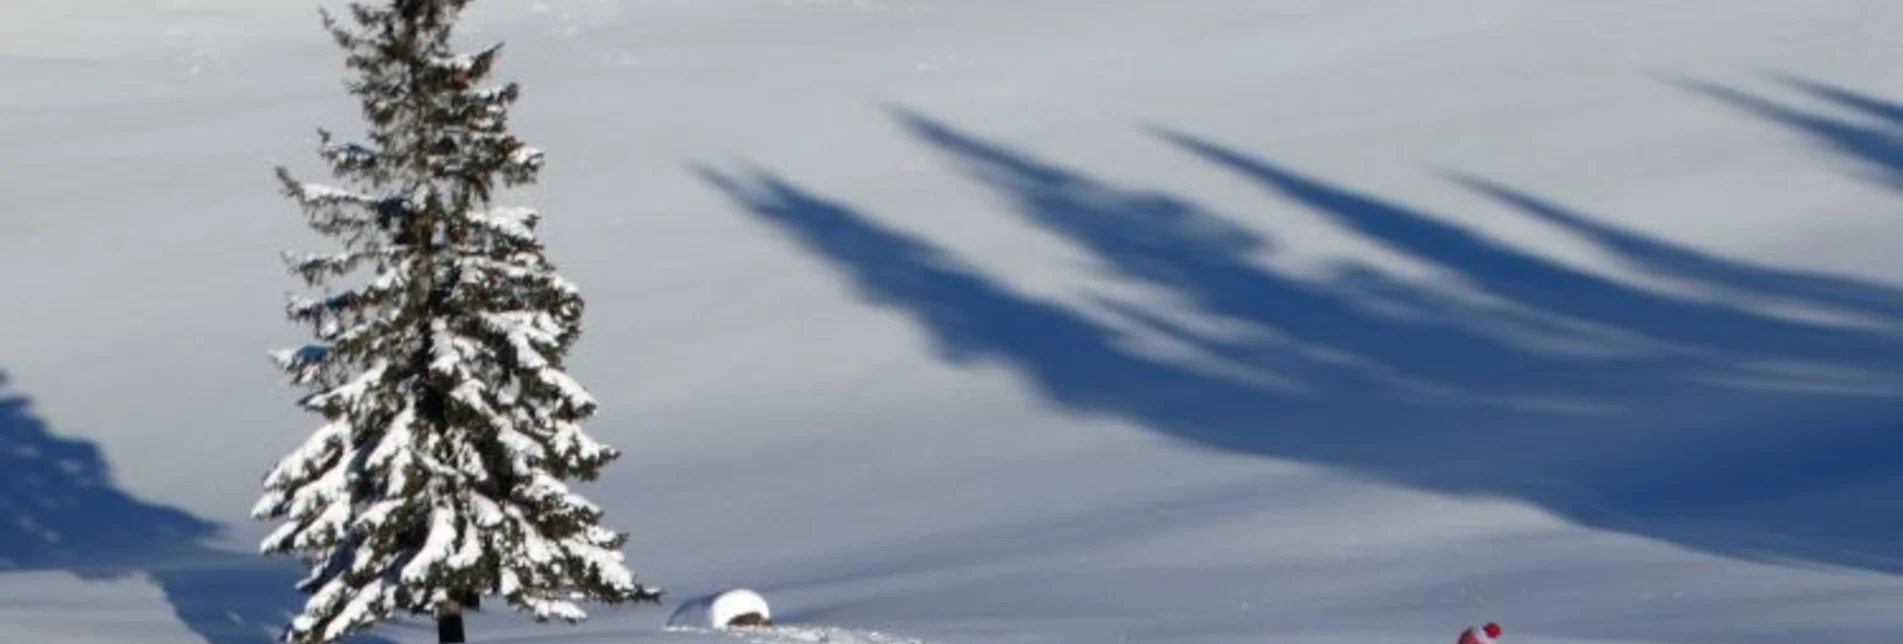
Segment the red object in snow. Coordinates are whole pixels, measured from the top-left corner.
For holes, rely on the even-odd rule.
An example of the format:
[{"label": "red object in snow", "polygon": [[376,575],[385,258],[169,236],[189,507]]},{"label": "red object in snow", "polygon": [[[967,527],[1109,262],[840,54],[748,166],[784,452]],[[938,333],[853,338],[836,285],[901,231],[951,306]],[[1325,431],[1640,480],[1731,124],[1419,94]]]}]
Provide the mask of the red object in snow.
[{"label": "red object in snow", "polygon": [[1456,644],[1495,644],[1497,638],[1501,637],[1502,629],[1497,623],[1490,622],[1481,627],[1471,627],[1465,630],[1458,639]]}]

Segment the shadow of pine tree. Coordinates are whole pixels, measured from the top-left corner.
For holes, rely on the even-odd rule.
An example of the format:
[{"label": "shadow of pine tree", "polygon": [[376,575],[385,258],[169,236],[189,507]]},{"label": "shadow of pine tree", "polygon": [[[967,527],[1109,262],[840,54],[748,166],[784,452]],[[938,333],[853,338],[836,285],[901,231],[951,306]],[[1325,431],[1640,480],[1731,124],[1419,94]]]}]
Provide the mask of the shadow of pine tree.
[{"label": "shadow of pine tree", "polygon": [[1198,446],[1332,466],[1426,490],[1522,498],[1584,525],[1626,532],[1732,557],[1903,571],[1903,441],[1897,431],[1903,414],[1903,293],[1889,287],[1723,258],[1607,224],[1522,192],[1469,177],[1465,185],[1524,214],[1577,235],[1638,267],[1717,291],[1776,296],[1791,305],[1857,315],[1865,326],[1809,321],[1723,300],[1676,297],[1567,266],[1426,211],[1310,177],[1247,153],[1181,133],[1160,133],[1179,149],[1256,183],[1268,194],[1460,279],[1466,289],[1430,285],[1368,265],[1348,265],[1328,279],[1293,278],[1255,260],[1283,244],[1179,195],[1116,186],[912,112],[898,112],[903,125],[1029,223],[1070,241],[1124,278],[1167,290],[1195,313],[1256,327],[1249,339],[1210,336],[1168,321],[1178,312],[1114,302],[1110,308],[1141,327],[1216,356],[1225,368],[1213,369],[1128,350],[1122,332],[1066,305],[1027,296],[932,244],[764,170],[697,170],[709,184],[840,271],[869,302],[903,312],[928,333],[945,359],[1002,364],[1022,374],[1048,398],[1078,410],[1117,415]]},{"label": "shadow of pine tree", "polygon": [[[65,571],[88,581],[147,577],[161,589],[181,622],[209,644],[259,644],[273,641],[303,600],[294,587],[301,571],[282,562],[210,548],[204,543],[218,535],[219,526],[178,509],[141,501],[117,487],[100,449],[87,441],[54,434],[31,409],[31,400],[10,391],[4,372],[0,374],[0,571]],[[363,638],[355,642],[388,643],[380,638]]]}]

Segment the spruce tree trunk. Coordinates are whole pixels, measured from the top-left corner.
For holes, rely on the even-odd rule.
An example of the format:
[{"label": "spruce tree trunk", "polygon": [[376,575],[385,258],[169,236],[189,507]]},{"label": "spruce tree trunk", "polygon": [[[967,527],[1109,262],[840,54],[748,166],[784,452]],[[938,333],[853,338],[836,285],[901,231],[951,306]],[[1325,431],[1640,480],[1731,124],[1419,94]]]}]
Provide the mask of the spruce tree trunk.
[{"label": "spruce tree trunk", "polygon": [[466,640],[464,621],[460,603],[440,611],[437,617],[438,644],[464,644]]}]

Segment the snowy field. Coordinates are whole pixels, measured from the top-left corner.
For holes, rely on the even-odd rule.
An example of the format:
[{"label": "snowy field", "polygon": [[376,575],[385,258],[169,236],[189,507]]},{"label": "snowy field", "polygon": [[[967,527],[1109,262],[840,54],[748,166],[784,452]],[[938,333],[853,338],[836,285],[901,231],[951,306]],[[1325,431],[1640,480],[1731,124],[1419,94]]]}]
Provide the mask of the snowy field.
[{"label": "snowy field", "polygon": [[[572,371],[604,404],[593,434],[627,452],[589,492],[631,536],[630,563],[669,603],[603,611],[583,626],[539,625],[491,611],[472,620],[472,642],[660,642],[1372,644],[1447,642],[1473,621],[1501,621],[1507,644],[1903,642],[1903,197],[1903,2],[1872,0],[487,0],[471,10],[469,42],[507,41],[501,76],[524,84],[516,131],[549,154],[543,182],[520,200],[543,208],[550,255],[590,301]],[[300,286],[277,263],[279,249],[322,249],[270,175],[278,163],[316,178],[315,129],[361,130],[312,3],[287,0],[9,0],[0,3],[0,450],[0,642],[263,643],[297,605],[294,565],[252,555],[267,526],[246,518],[264,470],[314,428],[264,355],[307,338],[281,317],[282,297]],[[735,584],[762,590],[784,628],[748,634],[667,629],[672,604]],[[433,642],[429,623],[406,619],[364,642]]]}]

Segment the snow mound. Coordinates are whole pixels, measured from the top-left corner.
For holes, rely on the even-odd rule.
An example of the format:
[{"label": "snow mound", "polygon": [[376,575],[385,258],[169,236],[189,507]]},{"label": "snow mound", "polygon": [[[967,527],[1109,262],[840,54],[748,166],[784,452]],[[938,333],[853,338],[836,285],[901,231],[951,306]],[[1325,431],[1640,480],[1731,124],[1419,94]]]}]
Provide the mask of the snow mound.
[{"label": "snow mound", "polygon": [[738,588],[694,599],[682,604],[669,619],[669,626],[695,627],[721,629],[736,625],[736,621],[744,617],[757,615],[759,622],[771,622],[771,612],[766,600],[758,593],[748,589]]}]

